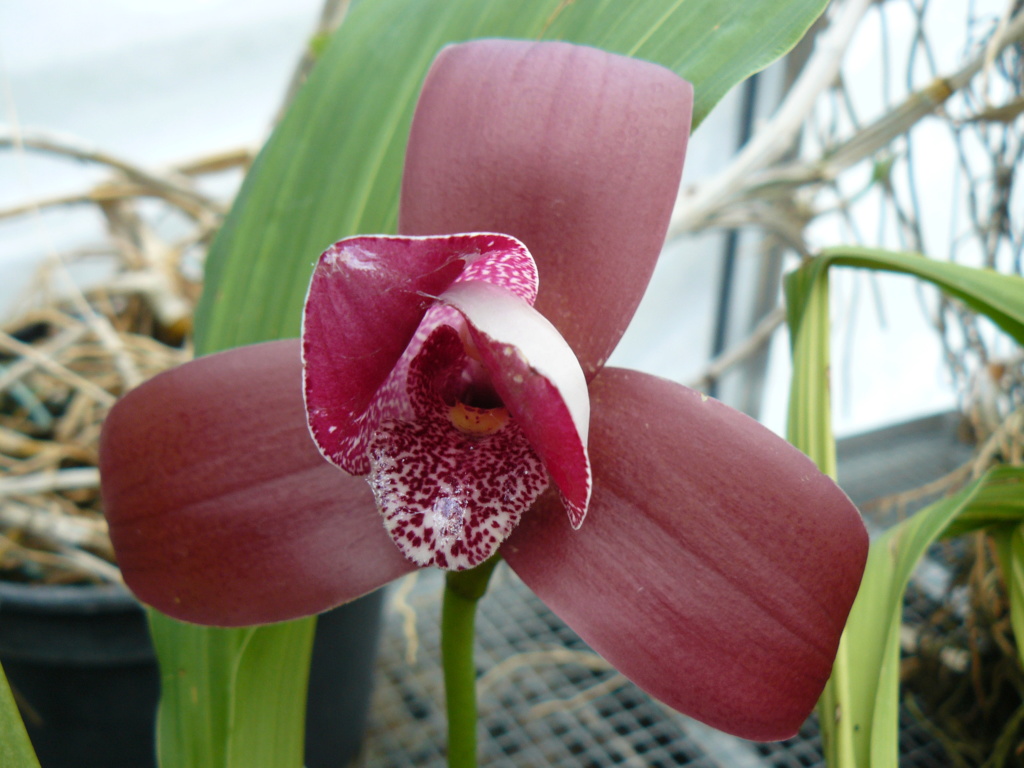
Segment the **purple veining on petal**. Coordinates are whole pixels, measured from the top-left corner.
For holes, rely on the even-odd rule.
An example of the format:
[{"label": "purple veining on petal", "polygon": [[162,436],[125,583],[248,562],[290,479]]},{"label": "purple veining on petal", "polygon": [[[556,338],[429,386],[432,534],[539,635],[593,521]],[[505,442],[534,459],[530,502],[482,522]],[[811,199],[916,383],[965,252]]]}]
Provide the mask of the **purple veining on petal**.
[{"label": "purple veining on petal", "polygon": [[[419,564],[457,570],[473,567],[492,555],[515,527],[521,516],[547,486],[549,476],[515,422],[500,418],[500,426],[475,433],[456,427],[451,413],[468,399],[472,410],[484,412],[501,403],[486,403],[488,383],[479,365],[468,357],[457,329],[446,324],[435,328],[410,366],[407,385],[415,416],[413,420],[390,420],[382,423],[370,442],[371,471],[368,478],[389,534],[406,557]],[[486,405],[475,409],[473,400]]]}]

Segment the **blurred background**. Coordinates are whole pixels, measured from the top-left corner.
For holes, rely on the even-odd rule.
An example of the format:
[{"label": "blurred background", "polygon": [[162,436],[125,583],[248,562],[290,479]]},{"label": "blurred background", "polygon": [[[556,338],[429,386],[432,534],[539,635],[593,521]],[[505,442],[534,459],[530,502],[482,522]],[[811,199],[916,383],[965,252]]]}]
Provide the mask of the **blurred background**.
[{"label": "blurred background", "polygon": [[[143,3],[6,0],[0,7],[0,112],[8,144],[0,156],[0,307],[9,310],[38,265],[59,254],[101,247],[108,230],[95,204],[31,205],[78,195],[110,174],[108,165],[9,144],[19,131],[69,138],[74,147],[105,152],[143,168],[160,169],[226,151],[257,149],[271,127],[321,12],[321,1],[153,0]],[[975,262],[984,256],[970,240],[972,227],[981,240],[977,195],[999,194],[989,186],[972,184],[967,165],[992,163],[1000,124],[956,122],[979,105],[1005,103],[1018,83],[993,72],[979,84],[954,96],[948,117],[927,117],[903,126],[912,129],[826,183],[801,185],[790,195],[803,210],[792,214],[808,249],[856,241]],[[724,235],[705,209],[703,221],[682,219],[645,304],[615,361],[687,382],[700,383],[708,361],[740,343],[778,303],[778,265],[764,266],[768,244],[755,216],[740,229]],[[843,273],[834,282],[836,430],[844,435],[953,407],[958,396],[941,338],[934,332],[938,309],[934,299],[905,280]],[[840,80],[804,109],[803,157],[809,158],[871,124],[939,76],[957,72],[991,35],[1006,8],[997,0],[937,4],[894,0],[848,14]],[[739,147],[776,110],[817,39],[812,35],[792,57],[735,89],[696,133],[687,160],[681,209],[685,213],[688,187],[698,189],[727,166]],[[766,373],[742,367],[745,387],[719,380],[717,394],[757,415],[779,432],[785,419],[786,341],[777,333]],[[214,197],[228,202],[241,174],[237,173],[214,174],[200,182]],[[176,236],[173,211],[153,222]],[[1002,165],[1013,168],[1013,141],[1003,149]],[[1011,186],[1007,205],[1012,211],[1021,193]],[[189,252],[191,268],[197,269],[202,253]],[[770,386],[750,386],[762,374]]]}]

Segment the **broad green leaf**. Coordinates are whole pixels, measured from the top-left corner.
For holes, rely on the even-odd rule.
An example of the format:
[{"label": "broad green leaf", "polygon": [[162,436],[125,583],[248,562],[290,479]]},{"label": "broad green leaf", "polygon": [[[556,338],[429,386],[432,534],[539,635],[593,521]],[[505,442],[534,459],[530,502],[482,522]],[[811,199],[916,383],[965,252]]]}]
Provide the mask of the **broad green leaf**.
[{"label": "broad green leaf", "polygon": [[315,618],[261,627],[228,630],[184,624],[155,611],[150,611],[150,628],[160,661],[162,689],[157,727],[158,754],[162,768],[244,768],[301,766],[305,731],[306,689]]},{"label": "broad green leaf", "polygon": [[251,630],[221,630],[180,623],[155,611],[149,611],[150,629],[157,655],[160,661],[162,695],[157,718],[157,747],[161,767],[168,768],[191,766],[210,768],[226,766],[231,700],[237,663]]},{"label": "broad green leaf", "polygon": [[39,764],[31,744],[4,672],[0,667],[0,766],[7,768],[39,768]]},{"label": "broad green leaf", "polygon": [[[1024,521],[1024,467],[1001,467],[991,471],[955,495],[929,506],[888,531],[872,543],[864,579],[849,618],[844,638],[844,653],[837,663],[855,671],[857,682],[840,703],[837,727],[841,740],[852,745],[852,761],[839,762],[835,755],[829,755],[831,766],[896,766],[898,757],[899,699],[899,633],[902,620],[903,597],[913,571],[929,547],[957,521],[955,532],[965,533],[971,530],[963,521],[970,520],[975,529],[983,527],[992,519]],[[1019,544],[1014,561],[1019,568]],[[1018,593],[1018,613],[1015,624],[1020,621]]]},{"label": "broad green leaf", "polygon": [[149,624],[161,666],[162,692],[157,725],[159,763],[165,768],[256,768],[261,765],[286,768],[302,766],[307,681],[315,618],[262,627],[223,629],[184,624],[151,610]]},{"label": "broad green leaf", "polygon": [[369,0],[356,4],[253,167],[226,224],[208,256],[206,289],[197,314],[197,347],[202,352],[278,337],[298,335],[302,303],[314,259],[333,241],[356,233],[389,233],[395,230],[402,164],[413,109],[424,74],[439,49],[450,42],[489,36],[563,40],[588,44],[662,63],[693,82],[696,94],[695,121],[699,122],[730,87],[792,48],[825,6],[825,0],[637,0],[626,4],[618,0],[518,0]]},{"label": "broad green leaf", "polygon": [[[309,662],[312,649],[315,620],[308,619],[252,629],[239,663],[234,688],[226,764],[232,768],[248,768],[265,764],[268,756],[273,756],[274,766],[302,766],[305,737],[305,718]],[[268,728],[267,723],[292,723],[289,727]]]}]

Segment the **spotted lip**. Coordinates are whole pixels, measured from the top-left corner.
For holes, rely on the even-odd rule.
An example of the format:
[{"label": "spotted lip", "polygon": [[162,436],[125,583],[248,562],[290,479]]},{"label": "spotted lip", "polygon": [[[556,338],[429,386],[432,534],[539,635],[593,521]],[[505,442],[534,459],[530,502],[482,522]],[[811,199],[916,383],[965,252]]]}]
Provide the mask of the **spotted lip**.
[{"label": "spotted lip", "polygon": [[[347,472],[368,475],[386,529],[404,555],[418,564],[457,570],[472,567],[493,555],[552,478],[565,498],[573,526],[581,524],[589,497],[590,477],[586,449],[589,409],[586,382],[573,352],[551,324],[532,308],[537,272],[531,255],[518,240],[499,234],[406,238],[359,237],[337,242],[323,254],[313,274],[307,299],[303,332],[305,398],[310,430],[322,454]],[[352,315],[368,311],[360,295],[352,298],[352,285],[366,280],[387,281],[388,292],[404,300],[420,322],[403,343],[373,341],[377,336],[397,333],[385,318],[361,318],[362,326],[352,328]],[[367,350],[402,349],[389,371],[375,373],[384,382],[366,398],[373,381],[364,375]],[[442,274],[452,279],[435,301],[409,288],[438,282]],[[460,272],[449,274],[451,264],[461,265]],[[439,517],[438,508],[458,512]]]}]

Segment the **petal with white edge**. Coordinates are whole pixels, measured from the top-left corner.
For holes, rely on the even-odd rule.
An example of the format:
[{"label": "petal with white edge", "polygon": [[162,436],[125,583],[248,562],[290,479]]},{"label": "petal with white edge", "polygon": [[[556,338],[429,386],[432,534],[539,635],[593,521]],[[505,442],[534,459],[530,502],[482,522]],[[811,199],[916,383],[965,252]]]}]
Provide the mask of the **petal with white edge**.
[{"label": "petal with white edge", "polygon": [[441,301],[459,311],[467,321],[471,343],[490,376],[494,389],[541,460],[561,494],[573,528],[581,527],[589,502],[592,480],[587,450],[590,410],[586,380],[575,354],[551,323],[524,301],[490,284],[473,281],[456,283],[440,297]]},{"label": "petal with white edge", "polygon": [[380,418],[402,411],[403,392],[387,384],[436,296],[460,278],[492,282],[532,303],[537,291],[537,272],[531,256],[519,240],[492,232],[432,237],[362,236],[339,240],[322,254],[312,276],[305,304],[302,333],[304,392],[310,431],[323,457],[352,474],[368,472],[366,444]]}]

